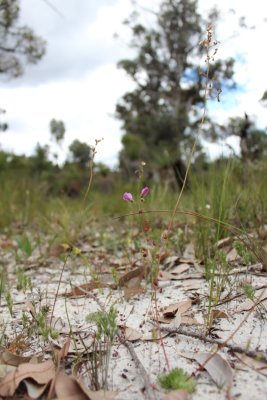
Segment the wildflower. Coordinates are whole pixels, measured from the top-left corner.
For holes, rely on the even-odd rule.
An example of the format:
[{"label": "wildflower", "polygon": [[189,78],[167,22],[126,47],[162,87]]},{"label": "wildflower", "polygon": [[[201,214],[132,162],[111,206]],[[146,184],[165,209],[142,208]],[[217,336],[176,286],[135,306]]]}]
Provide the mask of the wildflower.
[{"label": "wildflower", "polygon": [[128,202],[133,202],[134,198],[133,200],[133,195],[131,193],[127,192],[126,191],[123,195],[123,200],[127,201]]},{"label": "wildflower", "polygon": [[143,198],[147,196],[149,194],[150,190],[147,186],[145,187],[141,190],[140,197]]}]

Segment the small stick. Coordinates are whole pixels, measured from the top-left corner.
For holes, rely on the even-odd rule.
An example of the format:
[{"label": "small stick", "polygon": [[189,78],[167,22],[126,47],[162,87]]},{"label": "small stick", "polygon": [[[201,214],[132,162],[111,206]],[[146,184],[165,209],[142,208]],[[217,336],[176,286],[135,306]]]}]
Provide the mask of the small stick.
[{"label": "small stick", "polygon": [[141,378],[142,378],[145,390],[147,394],[147,399],[152,400],[158,400],[159,398],[158,394],[152,389],[152,385],[146,370],[138,357],[135,351],[134,347],[131,342],[127,341],[120,337],[120,339],[122,343],[128,350],[135,364],[137,369],[139,370]]},{"label": "small stick", "polygon": [[[220,348],[226,347],[233,352],[242,353],[247,355],[253,358],[257,358],[261,355],[261,360],[267,363],[267,353],[259,352],[251,350],[247,350],[239,346],[237,346],[227,343],[226,342],[222,340],[209,338],[202,334],[201,333],[191,332],[185,329],[180,327],[178,328],[170,326],[163,326],[165,327],[160,327],[160,330],[171,333],[177,333],[186,336],[192,337],[203,341],[209,343],[213,344],[217,344]],[[149,321],[152,325],[157,326],[157,324],[153,321]]]}]

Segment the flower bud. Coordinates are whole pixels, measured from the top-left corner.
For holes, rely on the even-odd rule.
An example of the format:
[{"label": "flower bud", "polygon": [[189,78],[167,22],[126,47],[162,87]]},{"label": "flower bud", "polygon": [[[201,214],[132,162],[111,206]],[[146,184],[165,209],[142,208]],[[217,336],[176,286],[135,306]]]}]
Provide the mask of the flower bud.
[{"label": "flower bud", "polygon": [[133,195],[131,193],[127,192],[126,191],[123,195],[123,200],[129,202],[133,202]]},{"label": "flower bud", "polygon": [[147,186],[142,189],[140,194],[141,198],[143,198],[147,196],[149,194],[150,190]]}]

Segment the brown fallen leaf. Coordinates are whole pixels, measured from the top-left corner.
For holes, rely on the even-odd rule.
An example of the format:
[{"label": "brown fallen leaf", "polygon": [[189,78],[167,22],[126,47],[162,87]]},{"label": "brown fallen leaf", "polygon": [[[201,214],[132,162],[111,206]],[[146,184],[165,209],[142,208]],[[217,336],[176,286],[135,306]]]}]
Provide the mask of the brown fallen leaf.
[{"label": "brown fallen leaf", "polygon": [[[77,363],[76,363],[72,369],[72,378],[74,378],[76,382],[79,386],[83,393],[87,396],[86,399],[93,400],[114,400],[118,393],[116,392],[104,390],[93,391],[88,388],[84,383],[80,376],[80,370],[83,366],[85,363],[85,361],[81,361]],[[74,398],[70,400],[76,400],[76,398]],[[78,400],[80,400],[79,397]]]},{"label": "brown fallen leaf", "polygon": [[200,325],[200,323],[195,319],[189,316],[186,316],[182,315],[181,322],[181,324],[186,325]]},{"label": "brown fallen leaf", "polygon": [[228,389],[232,386],[233,380],[233,372],[228,362],[217,353],[200,352],[202,353],[181,353],[181,355],[187,358],[193,359],[197,361],[209,374],[219,388],[225,387],[224,388]]},{"label": "brown fallen leaf", "polygon": [[55,368],[54,363],[50,360],[37,364],[26,363],[28,364],[21,364],[17,367],[15,371],[9,372],[0,383],[0,396],[6,397],[13,396],[15,392],[21,381],[27,378],[31,378],[39,384],[46,384],[54,378],[55,374]]},{"label": "brown fallen leaf", "polygon": [[231,237],[228,237],[221,239],[218,241],[217,242],[217,248],[220,249],[230,245],[233,241],[233,238]]},{"label": "brown fallen leaf", "polygon": [[174,280],[178,279],[177,276],[174,275],[169,272],[165,271],[160,271],[157,278],[160,281],[166,281],[171,280],[175,279]]},{"label": "brown fallen leaf", "polygon": [[184,263],[180,264],[174,267],[171,271],[172,274],[180,274],[186,271],[190,268],[190,265],[187,263]]},{"label": "brown fallen leaf", "polygon": [[65,296],[68,297],[73,297],[86,296],[91,291],[95,289],[111,287],[112,286],[108,284],[103,282],[96,281],[92,281],[78,286],[71,289],[71,291],[66,293]]},{"label": "brown fallen leaf", "polygon": [[236,358],[243,363],[254,370],[266,376],[267,378],[267,364],[263,362],[250,357],[244,354],[235,353]]},{"label": "brown fallen leaf", "polygon": [[142,333],[130,327],[126,326],[124,333],[125,339],[131,342],[141,339],[143,335]]},{"label": "brown fallen leaf", "polygon": [[232,248],[228,253],[226,257],[226,261],[230,262],[241,261],[242,258],[239,255],[236,249],[234,248]]},{"label": "brown fallen leaf", "polygon": [[55,391],[57,398],[57,400],[86,400],[90,399],[83,391],[76,379],[72,376],[67,375],[64,371],[60,371],[57,376],[55,382]]},{"label": "brown fallen leaf", "polygon": [[166,257],[161,256],[160,258],[160,262],[163,263],[163,269],[165,270],[169,270],[173,268],[179,261],[179,256],[169,256],[168,252]]},{"label": "brown fallen leaf", "polygon": [[187,291],[192,290],[196,290],[201,288],[201,285],[199,281],[195,280],[189,280],[187,281],[186,281],[182,283],[182,287]]},{"label": "brown fallen leaf", "polygon": [[[143,266],[136,268],[122,275],[119,279],[119,286],[122,287],[126,286],[129,288],[134,287],[138,287],[138,284],[140,287],[140,280],[142,280],[144,276],[145,271],[145,267]],[[130,282],[136,277],[140,278],[139,283],[137,284],[131,285]]]},{"label": "brown fallen leaf", "polygon": [[253,300],[252,300],[248,298],[237,308],[235,312],[238,313],[236,312],[248,311],[252,309],[255,305],[256,304],[260,305],[261,304],[267,299],[267,290],[265,289],[260,291],[259,290],[259,294],[257,291],[257,296],[256,294]]},{"label": "brown fallen leaf", "polygon": [[39,384],[34,381],[30,379],[24,379],[23,382],[25,384],[27,391],[28,395],[30,398],[31,399],[38,399],[44,392],[48,386],[48,382],[47,384]]},{"label": "brown fallen leaf", "polygon": [[194,245],[191,241],[189,244],[187,244],[184,250],[182,257],[186,259],[195,259],[195,250]]},{"label": "brown fallen leaf", "polygon": [[164,309],[163,316],[166,317],[171,318],[169,317],[174,317],[178,310],[180,314],[181,314],[185,313],[192,305],[192,301],[190,300],[184,300],[186,301],[181,301],[170,305],[165,308]]},{"label": "brown fallen leaf", "polygon": [[175,391],[170,391],[169,393],[164,395],[162,400],[189,400],[191,399],[191,395],[189,393],[184,390],[173,390]]},{"label": "brown fallen leaf", "polygon": [[125,300],[128,300],[140,294],[144,294],[146,291],[146,289],[141,287],[126,288],[125,286],[124,291],[124,296]]},{"label": "brown fallen leaf", "polygon": [[[20,356],[12,353],[6,350],[0,353],[0,363],[2,364],[6,364],[14,366],[19,366],[20,364],[27,363],[31,360],[33,356],[26,357],[24,356]],[[39,360],[40,362],[40,357]]]},{"label": "brown fallen leaf", "polygon": [[211,312],[211,318],[212,320],[217,319],[228,319],[229,317],[229,315],[223,311],[217,309],[213,309]]}]

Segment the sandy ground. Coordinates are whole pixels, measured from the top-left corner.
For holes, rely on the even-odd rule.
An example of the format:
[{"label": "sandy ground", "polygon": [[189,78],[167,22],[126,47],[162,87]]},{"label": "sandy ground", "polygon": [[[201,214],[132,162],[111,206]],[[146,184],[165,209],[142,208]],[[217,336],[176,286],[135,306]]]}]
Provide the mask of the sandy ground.
[{"label": "sandy ground", "polygon": [[[175,275],[175,280],[170,280],[167,276],[160,281],[155,302],[154,292],[142,282],[146,292],[134,296],[126,301],[124,297],[124,288],[114,289],[107,288],[90,290],[89,296],[77,296],[65,297],[65,292],[70,292],[71,288],[90,281],[90,274],[83,260],[70,258],[67,263],[59,289],[59,295],[55,304],[53,323],[60,336],[52,342],[61,344],[65,341],[71,328],[78,343],[80,334],[87,343],[89,351],[92,340],[90,334],[94,329],[93,324],[86,322],[86,316],[98,310],[101,303],[107,310],[113,303],[118,313],[117,322],[120,326],[132,328],[136,339],[131,341],[135,351],[149,377],[150,382],[159,388],[158,377],[170,368],[180,367],[189,374],[196,373],[199,369],[199,364],[194,360],[184,357],[188,352],[215,352],[216,344],[206,343],[202,340],[177,333],[165,335],[164,326],[179,327],[191,332],[202,334],[205,329],[205,316],[207,312],[207,304],[208,285],[202,274],[201,267],[191,259],[173,262],[173,269],[182,264],[188,265],[184,272]],[[227,340],[228,344],[237,345],[245,349],[261,351],[267,356],[267,324],[266,320],[267,292],[263,287],[267,285],[267,277],[258,265],[247,274],[244,269],[237,275],[232,275],[232,297],[239,292],[240,296],[215,308],[221,310],[224,317],[214,319],[210,338]],[[27,301],[32,303],[34,294],[36,302],[41,293],[43,299],[42,302],[49,305],[51,311],[57,291],[62,261],[52,257],[43,264],[39,259],[36,267],[34,258],[29,263],[28,274],[32,277],[33,287],[33,295],[29,290],[25,293],[16,289],[16,277],[11,274],[10,278],[13,303],[13,315],[11,319],[5,300],[2,299],[0,314],[1,329],[7,341],[23,332],[21,319],[23,310],[27,313],[29,309]],[[234,376],[231,388],[218,388],[206,370],[198,373],[196,377],[197,388],[191,399],[211,399],[215,400],[228,399],[267,399],[267,363],[264,370],[256,370],[240,361],[232,351],[225,347],[217,352],[226,361]],[[116,339],[112,347],[108,379],[110,390],[117,391],[117,400],[136,400],[148,398],[140,371],[125,346]],[[160,316],[168,306],[191,299],[195,300],[185,313],[181,313],[182,319],[176,318],[168,324],[160,323],[162,339],[155,340],[155,328],[151,323],[157,309]],[[34,336],[29,339],[29,345],[24,354],[45,354],[46,359],[50,357],[47,344],[40,338]],[[260,298],[261,304],[253,308],[254,303],[240,293],[240,281],[249,281],[254,288],[262,288],[255,291],[255,298]],[[2,262],[12,267],[12,257],[4,253]],[[156,398],[163,398],[163,389],[160,394],[157,389],[153,392]],[[231,335],[240,324],[238,331],[228,340]],[[75,358],[75,354],[69,353],[70,360]]]}]

